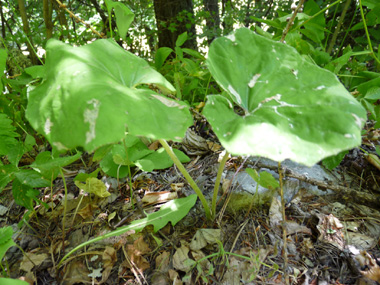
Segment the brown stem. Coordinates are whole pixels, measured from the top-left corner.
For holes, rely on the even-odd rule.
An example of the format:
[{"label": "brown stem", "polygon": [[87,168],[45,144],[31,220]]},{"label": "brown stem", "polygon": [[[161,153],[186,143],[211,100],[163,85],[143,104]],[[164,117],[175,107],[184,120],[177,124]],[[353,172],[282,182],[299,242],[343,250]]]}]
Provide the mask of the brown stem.
[{"label": "brown stem", "polygon": [[62,2],[58,0],[55,1],[60,5],[60,8],[63,8],[68,14],[69,12],[70,17],[74,18],[75,20],[80,22],[86,26],[88,28],[95,34],[99,36],[101,38],[103,38],[103,36],[94,28],[89,24],[85,22],[85,21],[78,17],[65,6],[67,5],[62,4]]},{"label": "brown stem", "polygon": [[27,43],[27,46],[32,64],[35,65],[38,63],[38,59],[33,47],[33,43],[31,35],[31,33],[27,16],[24,0],[18,0],[18,2],[19,10],[23,25],[23,30],[25,34],[28,39]]},{"label": "brown stem", "polygon": [[336,42],[337,38],[338,35],[342,25],[343,24],[346,13],[350,5],[351,1],[352,0],[347,0],[344,7],[340,18],[337,26],[335,30],[331,40],[328,47],[327,52],[329,54],[331,53],[334,46]]},{"label": "brown stem", "polygon": [[300,0],[299,3],[296,8],[292,15],[291,19],[289,20],[287,25],[284,31],[283,32],[280,42],[284,42],[286,36],[293,24],[295,19],[298,12],[302,7],[305,0]]},{"label": "brown stem", "polygon": [[51,38],[53,34],[53,30],[52,13],[52,0],[43,0],[43,16],[46,28],[46,38],[47,40]]}]

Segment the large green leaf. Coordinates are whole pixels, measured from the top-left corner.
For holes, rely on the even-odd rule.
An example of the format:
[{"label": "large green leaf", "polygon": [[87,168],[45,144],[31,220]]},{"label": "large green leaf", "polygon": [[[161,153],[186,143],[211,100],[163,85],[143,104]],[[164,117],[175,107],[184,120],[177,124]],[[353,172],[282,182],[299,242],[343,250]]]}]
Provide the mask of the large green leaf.
[{"label": "large green leaf", "polygon": [[160,208],[160,210],[156,212],[147,215],[147,217],[142,219],[138,220],[132,222],[127,226],[122,227],[116,230],[93,239],[83,243],[73,249],[67,254],[63,257],[58,266],[59,267],[62,263],[65,260],[73,253],[79,249],[92,243],[97,242],[104,239],[120,235],[128,231],[133,230],[137,233],[141,231],[145,226],[149,225],[153,225],[154,229],[154,233],[161,229],[169,222],[174,226],[183,218],[185,217],[194,205],[197,199],[197,195],[195,193],[184,198],[176,199],[168,202]]},{"label": "large green leaf", "polygon": [[[98,40],[88,45],[81,47],[72,47],[55,40],[50,40],[47,45],[46,72],[46,79],[42,84],[30,92],[26,115],[33,127],[44,134],[53,145],[59,149],[67,149],[82,146],[87,150],[92,150],[102,145],[119,141],[125,136],[126,127],[130,134],[146,136],[155,139],[160,138],[178,140],[183,136],[187,128],[193,122],[187,105],[164,97],[149,89],[135,89],[142,84],[154,84],[165,93],[174,92],[174,87],[161,75],[150,67],[147,62],[124,50],[111,40]],[[177,122],[171,125],[167,122]]]},{"label": "large green leaf", "polygon": [[361,129],[366,117],[366,112],[344,87],[332,73],[308,62],[299,55],[294,48],[258,35],[247,29],[243,28],[228,36],[217,39],[211,44],[207,62],[212,75],[235,103],[242,108],[237,115],[230,100],[220,95],[208,96],[208,101],[204,109],[204,113],[223,146],[231,153],[241,155],[254,155],[263,156],[278,161],[289,159],[310,166],[324,158],[359,145],[361,141]]}]

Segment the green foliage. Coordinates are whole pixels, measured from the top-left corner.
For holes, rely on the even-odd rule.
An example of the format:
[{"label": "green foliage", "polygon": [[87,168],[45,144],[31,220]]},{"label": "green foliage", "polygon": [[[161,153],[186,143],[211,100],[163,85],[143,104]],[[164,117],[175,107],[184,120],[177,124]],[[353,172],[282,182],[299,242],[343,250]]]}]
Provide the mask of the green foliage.
[{"label": "green foliage", "polygon": [[3,89],[2,79],[6,65],[7,54],[6,50],[2,49],[0,49],[0,91],[4,90]]},{"label": "green foliage", "polygon": [[[47,46],[46,71],[46,80],[32,91],[30,95],[26,115],[32,126],[45,135],[54,147],[61,150],[82,146],[87,150],[93,150],[102,145],[123,140],[126,129],[130,134],[146,136],[153,139],[162,138],[177,140],[181,138],[192,121],[189,111],[184,103],[175,101],[160,95],[149,89],[137,88],[144,84],[153,84],[166,94],[174,91],[173,86],[143,60],[124,50],[111,40],[99,40],[84,47],[72,47],[55,40],[50,40]],[[176,122],[176,124],[167,124],[167,122]]]},{"label": "green foliage", "polygon": [[[333,74],[312,64],[299,55],[293,48],[260,36],[243,27],[229,36],[217,39],[211,45],[207,62],[210,70],[216,80],[228,94],[228,98],[218,95],[210,95],[204,109],[204,114],[209,121],[223,146],[231,153],[241,155],[254,155],[263,156],[278,161],[289,159],[311,166],[324,158],[359,145],[361,141],[361,130],[366,118],[366,112],[339,82]],[[240,114],[235,113],[232,102],[241,108]]]},{"label": "green foliage", "polygon": [[[0,155],[7,155],[12,152],[12,149],[20,147],[18,142],[15,138],[19,137],[19,134],[15,132],[16,128],[12,126],[12,121],[4,114],[0,114]],[[17,164],[19,157],[15,156],[17,157],[14,158],[9,159],[15,164]]]},{"label": "green foliage", "polygon": [[322,162],[325,167],[330,170],[331,170],[338,166],[344,158],[348,151],[344,151],[334,156],[332,156],[325,158]]},{"label": "green foliage", "polygon": [[29,166],[40,174],[44,179],[53,180],[57,177],[59,173],[61,168],[70,164],[77,160],[81,157],[81,153],[78,153],[72,156],[54,157],[50,152],[46,151],[38,154],[34,162]]},{"label": "green foliage", "polygon": [[25,281],[16,279],[6,278],[0,278],[0,283],[3,285],[28,285],[29,283]]},{"label": "green foliage", "polygon": [[0,114],[0,155],[7,155],[7,160],[9,164],[0,164],[0,193],[9,183],[13,181],[12,186],[12,193],[16,203],[30,210],[33,210],[33,202],[41,203],[38,199],[40,192],[34,188],[47,187],[51,185],[50,181],[55,179],[59,173],[59,168],[70,164],[79,158],[81,154],[79,153],[74,156],[70,156],[61,158],[53,158],[50,152],[43,152],[39,154],[34,162],[30,166],[19,167],[19,162],[22,156],[33,148],[35,141],[33,137],[28,135],[23,143],[15,139],[19,137],[11,123],[5,114]]},{"label": "green foliage", "polygon": [[128,231],[133,230],[137,233],[141,231],[145,227],[149,225],[153,225],[154,233],[163,228],[166,224],[170,222],[173,226],[179,222],[182,218],[186,216],[197,200],[197,196],[194,194],[187,197],[173,200],[168,202],[160,208],[160,210],[151,214],[147,214],[147,217],[142,219],[133,221],[128,226],[122,227],[116,230],[93,239],[81,244],[76,247],[63,257],[58,265],[58,267],[72,254],[79,249],[92,243],[108,238],[120,235]]},{"label": "green foliage", "polygon": [[7,250],[11,247],[15,245],[16,245],[13,240],[12,238],[13,232],[12,227],[9,226],[7,227],[0,228],[0,263],[3,258]]},{"label": "green foliage", "polygon": [[[205,94],[215,92],[210,83],[211,75],[204,65],[205,61],[205,57],[197,51],[190,49],[181,47],[186,41],[188,37],[186,32],[181,34],[176,41],[175,51],[169,48],[164,47],[157,50],[155,57],[155,68],[159,71],[170,81],[174,83],[176,90],[176,97],[192,105],[205,100]],[[175,57],[167,61],[165,65],[163,64],[174,51]]]},{"label": "green foliage", "polygon": [[116,16],[116,23],[120,37],[124,39],[125,41],[127,32],[134,18],[134,14],[130,9],[129,7],[124,4],[119,2],[115,2],[111,0],[105,0],[108,12],[108,15],[112,15],[111,14],[113,8]]},{"label": "green foliage", "polygon": [[78,181],[75,181],[75,185],[82,190],[88,193],[93,193],[97,196],[103,198],[107,197],[111,195],[107,190],[107,188],[104,183],[100,180],[94,177],[90,177],[86,179],[85,183],[82,183]]},{"label": "green foliage", "polygon": [[[163,148],[161,148],[156,151],[150,150],[137,136],[127,135],[125,139],[125,143],[115,144],[110,147],[106,146],[97,150],[94,155],[97,161],[100,157],[101,159],[100,166],[104,172],[113,177],[122,178],[128,176],[130,167],[136,166],[143,171],[149,172],[155,169],[164,169],[172,166],[173,162]],[[190,158],[188,157],[181,151],[174,149],[175,154],[177,155],[181,162],[189,162]],[[106,147],[107,152],[103,152]]]},{"label": "green foliage", "polygon": [[273,175],[268,172],[264,171],[260,173],[259,173],[254,169],[247,168],[245,171],[249,174],[252,178],[256,182],[261,186],[268,189],[275,189],[280,187],[279,183],[273,176]]}]

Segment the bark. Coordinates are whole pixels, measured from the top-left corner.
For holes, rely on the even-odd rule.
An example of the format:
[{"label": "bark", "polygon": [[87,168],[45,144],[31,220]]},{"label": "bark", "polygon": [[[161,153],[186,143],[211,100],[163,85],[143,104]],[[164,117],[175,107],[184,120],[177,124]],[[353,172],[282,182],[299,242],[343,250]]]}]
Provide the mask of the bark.
[{"label": "bark", "polygon": [[183,47],[194,49],[197,49],[196,38],[195,25],[193,20],[194,16],[192,0],[154,0],[154,5],[156,20],[158,31],[158,47],[169,47],[173,49],[175,48],[175,43],[179,35],[187,31],[188,35],[188,40],[184,43]]},{"label": "bark", "polygon": [[52,0],[43,0],[43,16],[46,28],[46,38],[47,40],[51,38],[53,34],[53,30],[52,13]]},{"label": "bark", "polygon": [[206,27],[205,27],[208,40],[209,45],[210,44],[214,38],[220,35],[220,22],[219,11],[218,0],[203,0],[205,11],[209,13],[206,18]]},{"label": "bark", "polygon": [[252,20],[250,17],[252,14],[253,16],[253,8],[250,7],[250,6],[253,1],[251,0],[249,0],[247,4],[246,12],[245,23],[244,21],[244,26],[248,28],[253,21]]},{"label": "bark", "polygon": [[[59,4],[54,0],[53,3],[53,9],[57,12],[57,16],[60,26],[61,24],[62,30],[69,30],[68,22],[67,21],[65,11],[59,7]],[[59,38],[61,40],[65,39],[62,33]],[[74,33],[75,31],[75,23],[74,19],[72,19],[73,21]],[[67,33],[67,37],[70,38],[70,33]]]},{"label": "bark", "polygon": [[18,0],[18,2],[19,10],[23,25],[23,30],[25,34],[28,39],[28,41],[26,42],[29,53],[30,58],[33,65],[35,65],[38,63],[38,59],[33,47],[33,42],[30,29],[26,11],[24,0]]},{"label": "bark", "polygon": [[0,0],[0,8],[1,24],[1,29],[2,37],[5,41],[6,32],[5,31],[5,19],[3,14],[2,3]]},{"label": "bark", "polygon": [[328,54],[331,54],[332,51],[336,42],[337,38],[342,26],[348,9],[349,9],[351,2],[351,0],[347,0],[345,4],[337,26],[335,30],[331,40],[328,48],[327,51]]}]

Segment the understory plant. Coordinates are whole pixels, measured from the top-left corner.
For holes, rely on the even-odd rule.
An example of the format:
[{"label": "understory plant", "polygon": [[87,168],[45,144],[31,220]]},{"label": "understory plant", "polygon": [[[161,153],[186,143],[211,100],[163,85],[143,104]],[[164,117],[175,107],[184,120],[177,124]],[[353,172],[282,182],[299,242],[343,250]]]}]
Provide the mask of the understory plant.
[{"label": "understory plant", "polygon": [[[114,145],[113,160],[129,166],[128,148],[122,149],[127,135],[140,136],[159,141],[201,200],[207,219],[212,220],[216,213],[216,200],[223,168],[229,154],[262,156],[278,161],[288,159],[310,166],[325,158],[359,145],[361,141],[360,132],[366,118],[366,111],[330,71],[321,68],[302,57],[294,48],[259,35],[246,28],[241,28],[229,35],[214,40],[211,45],[206,63],[209,71],[224,92],[218,95],[209,95],[203,112],[226,152],[219,168],[212,198],[211,208],[202,192],[188,173],[167,141],[180,141],[189,126],[193,123],[188,103],[165,96],[175,94],[176,88],[142,59],[124,50],[112,40],[99,40],[84,46],[72,47],[56,40],[50,40],[47,44],[47,51],[44,82],[30,91],[26,115],[32,126],[46,137],[55,149],[63,151],[79,147],[91,152],[102,146],[120,142],[120,145]],[[99,237],[77,247],[70,253],[91,242],[128,231],[128,226],[104,236]],[[193,205],[193,196],[174,207],[173,211],[182,204]],[[149,219],[142,223],[136,222],[139,229],[150,221],[155,224],[153,220]],[[182,40],[178,44],[177,56],[179,51]],[[181,217],[188,212],[182,210]],[[118,152],[125,154],[117,157]]]},{"label": "understory plant", "polygon": [[[211,44],[207,62],[211,74],[225,92],[220,95],[209,95],[203,112],[227,152],[219,170],[211,210],[203,194],[177,158],[166,140],[180,141],[186,130],[193,123],[187,103],[169,98],[163,95],[172,93],[176,90],[163,76],[153,69],[143,60],[124,50],[111,40],[99,40],[83,47],[72,47],[52,39],[47,43],[46,76],[43,83],[30,92],[26,115],[33,127],[46,136],[52,146],[59,150],[68,150],[79,146],[90,152],[103,145],[124,140],[126,133],[159,141],[200,198],[207,218],[211,219],[215,216],[216,198],[221,174],[228,154],[264,156],[277,161],[288,159],[310,166],[324,158],[359,145],[361,141],[360,132],[366,117],[366,111],[348,92],[332,73],[317,66],[304,59],[293,48],[258,35],[244,27],[227,36],[217,39]],[[162,95],[144,86],[153,85],[161,91]]]}]

